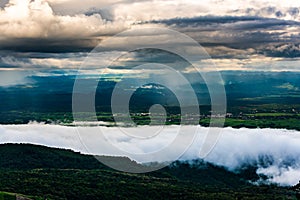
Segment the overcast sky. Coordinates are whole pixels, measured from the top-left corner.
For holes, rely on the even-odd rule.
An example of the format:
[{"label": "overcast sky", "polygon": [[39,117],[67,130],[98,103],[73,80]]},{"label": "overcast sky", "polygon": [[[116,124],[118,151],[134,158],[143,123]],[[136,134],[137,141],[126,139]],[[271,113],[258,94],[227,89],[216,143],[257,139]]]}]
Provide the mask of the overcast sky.
[{"label": "overcast sky", "polygon": [[[248,1],[226,0],[139,0],[113,0],[109,1],[99,0],[2,0],[0,4],[0,70],[22,71],[63,70],[77,69],[87,54],[102,41],[125,30],[146,27],[160,27],[172,29],[188,35],[202,45],[212,58],[218,70],[298,71],[299,71],[300,43],[300,1],[290,0],[254,0]],[[101,61],[105,63],[106,58],[121,49],[114,49],[114,51],[105,51],[100,53]],[[134,37],[135,42],[145,42],[144,37]],[[130,53],[125,60],[140,59]],[[127,42],[122,45],[128,45],[128,40],[122,40]],[[154,57],[158,62],[160,58]]]}]

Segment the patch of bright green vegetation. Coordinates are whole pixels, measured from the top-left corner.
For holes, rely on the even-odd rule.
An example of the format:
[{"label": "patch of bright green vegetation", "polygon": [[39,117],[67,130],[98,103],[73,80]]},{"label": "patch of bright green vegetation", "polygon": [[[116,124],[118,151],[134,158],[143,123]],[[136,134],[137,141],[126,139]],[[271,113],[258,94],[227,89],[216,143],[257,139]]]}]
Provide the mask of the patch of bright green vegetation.
[{"label": "patch of bright green vegetation", "polygon": [[[300,126],[299,119],[292,118],[288,119],[243,119],[227,118],[225,121],[224,125],[225,127],[242,128],[242,127],[249,128],[280,128],[294,130],[299,130],[300,132]],[[209,118],[205,119],[201,119],[200,121],[200,125],[207,126],[209,126],[210,120]]]},{"label": "patch of bright green vegetation", "polygon": [[280,113],[259,113],[247,114],[244,115],[248,116],[252,116],[256,117],[254,116],[261,117],[273,117],[288,116],[299,116],[299,114],[289,113],[284,113],[280,112],[282,113],[278,112]]}]

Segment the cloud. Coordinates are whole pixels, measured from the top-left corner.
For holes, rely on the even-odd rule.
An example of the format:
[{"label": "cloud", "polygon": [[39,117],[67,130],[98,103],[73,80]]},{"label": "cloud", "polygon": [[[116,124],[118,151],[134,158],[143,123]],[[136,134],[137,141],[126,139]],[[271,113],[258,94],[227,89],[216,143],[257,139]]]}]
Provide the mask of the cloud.
[{"label": "cloud", "polygon": [[[257,174],[267,176],[267,182],[280,184],[281,185],[294,185],[300,180],[300,174],[295,173],[300,170],[300,152],[298,147],[300,135],[298,131],[289,131],[282,129],[248,129],[244,128],[240,129],[224,128],[221,137],[213,150],[205,160],[219,165],[224,166],[233,171],[239,170],[246,166],[254,166],[258,167]],[[291,174],[295,174],[295,176],[290,177]],[[186,155],[190,155],[188,151]]]},{"label": "cloud", "polygon": [[282,44],[272,45],[274,46],[269,45],[263,48],[260,52],[268,56],[277,57],[286,57],[291,58],[300,57],[300,43],[297,44],[293,43],[285,43],[287,44]]},{"label": "cloud", "polygon": [[271,4],[268,5],[270,6],[265,5],[264,7],[256,8],[256,9],[249,7],[247,9],[239,10],[234,11],[237,12],[245,12],[245,14],[254,16],[258,16],[272,18],[277,18],[287,20],[292,20],[299,21],[300,17],[299,12],[299,5],[290,5],[290,7],[288,7],[288,4],[284,6],[284,5],[278,7]]},{"label": "cloud", "polygon": [[81,14],[86,12],[95,11],[96,8],[101,11],[104,8],[109,8],[114,5],[117,4],[128,2],[127,0],[109,0],[111,1],[103,0],[96,0],[98,1],[92,0],[87,0],[83,1],[79,0],[47,0],[55,12],[62,15],[72,15]]},{"label": "cloud", "polygon": [[150,1],[127,3],[123,3],[121,2],[112,6],[112,10],[117,18],[126,18],[127,20],[138,21],[160,20],[164,19],[181,18],[192,18],[198,16],[216,15],[221,16],[254,16],[268,18],[274,18],[299,21],[300,17],[297,8],[299,8],[300,3],[292,0],[281,2],[283,1],[262,0],[264,1],[257,0],[240,2],[235,0],[208,0],[198,1],[190,0],[186,1],[176,0],[171,0],[165,1],[161,0],[157,1],[149,0]]},{"label": "cloud", "polygon": [[277,88],[286,89],[287,90],[294,91],[298,91],[299,89],[299,88],[295,86],[290,83],[284,83],[284,84],[277,86]]},{"label": "cloud", "polygon": [[24,85],[32,82],[32,80],[29,80],[31,79],[27,77],[29,73],[28,72],[20,71],[14,71],[8,70],[10,71],[0,71],[0,87],[9,87],[17,85]]},{"label": "cloud", "polygon": [[146,23],[164,24],[174,29],[184,33],[194,38],[201,44],[205,46],[218,46],[222,45],[228,47],[240,49],[251,48],[255,48],[262,44],[275,43],[283,43],[299,41],[299,37],[297,37],[297,32],[299,35],[299,22],[257,17],[245,16],[240,17],[238,16],[201,16],[203,17],[185,18],[176,18],[165,20],[155,20]]},{"label": "cloud", "polygon": [[[147,21],[153,23],[162,23],[166,24],[170,26],[174,25],[180,27],[184,27],[192,24],[195,28],[201,25],[204,31],[206,27],[211,27],[215,30],[225,29],[224,27],[234,28],[236,30],[250,30],[254,28],[261,29],[285,25],[299,25],[299,22],[294,21],[290,21],[273,18],[268,18],[253,16],[233,16],[235,15],[229,16],[220,16],[208,15],[206,16],[199,16],[186,18],[180,17],[168,19]],[[211,28],[207,30],[212,30]]]},{"label": "cloud", "polygon": [[51,5],[55,12],[62,14],[74,14],[83,13],[92,10],[98,10],[101,12],[105,10],[109,11],[111,15],[115,16],[115,18],[125,18],[129,20],[142,21],[169,19],[180,17],[191,17],[209,15],[215,15],[224,16],[228,15],[239,16],[249,16],[247,15],[273,18],[291,19],[295,20],[299,19],[299,10],[300,2],[292,0],[287,0],[283,2],[278,0],[256,0],[240,2],[235,0],[204,0],[200,1],[190,0],[141,0],[113,0],[109,1],[99,0],[96,1],[92,0],[87,0],[83,2],[79,0],[47,0]]},{"label": "cloud", "polygon": [[[144,49],[144,50],[133,52],[127,52],[107,51],[95,53],[87,59],[88,54],[79,52],[75,53],[13,53],[10,55],[3,54],[0,59],[0,70],[16,70],[21,71],[28,70],[32,70],[31,73],[47,73],[51,77],[51,71],[56,70],[64,70],[66,74],[76,74],[74,71],[80,70],[80,73],[89,74],[109,74],[113,75],[136,74],[136,76],[142,76],[144,73],[137,70],[133,70],[134,67],[147,63],[159,63],[164,64],[187,74],[198,73],[195,67],[189,65],[191,64],[186,62],[176,55],[161,51],[156,50]],[[204,47],[212,58],[210,59],[206,59],[196,62],[201,68],[204,71],[244,70],[265,71],[299,71],[300,58],[269,57],[262,54],[256,54],[256,50],[252,49],[245,49],[247,50],[229,48],[224,46],[215,46],[211,47]],[[149,73],[161,73],[150,69]],[[112,59],[119,55],[123,55],[116,60]],[[212,62],[214,65],[212,68]]]},{"label": "cloud", "polygon": [[2,0],[4,1],[0,1],[0,8],[3,8],[8,2],[8,0]]},{"label": "cloud", "polygon": [[[29,69],[78,68],[85,55],[101,42],[121,31],[133,27],[142,28],[154,26],[171,28],[188,35],[204,46],[210,55],[214,59],[220,70],[237,69],[255,70],[266,69],[270,62],[277,61],[276,58],[294,58],[299,57],[299,22],[299,3],[292,1],[273,1],[269,0],[245,2],[237,2],[233,0],[178,1],[173,0],[163,1],[146,0],[142,1],[129,0],[97,1],[88,0],[88,2],[64,0],[10,0],[0,11],[0,44],[2,69]],[[156,38],[138,34],[128,37],[118,38],[118,45],[112,44],[102,51],[113,54],[115,50],[124,51],[136,44],[154,44],[158,42],[162,45],[164,41],[168,41],[168,35],[158,34]],[[297,70],[290,60],[285,60],[287,65],[281,66],[283,62],[272,64],[276,69]],[[147,55],[144,61],[140,62],[140,59],[134,56],[127,58],[132,62],[124,62],[119,64],[138,64],[146,61],[151,55]],[[159,61],[166,63],[173,58],[160,56]],[[266,66],[256,62],[259,57]],[[65,52],[73,52],[78,58]],[[104,60],[108,57],[103,57],[101,64],[105,65]],[[177,45],[183,45],[179,40]],[[36,52],[34,59],[32,52]],[[191,53],[194,49],[189,49]]]},{"label": "cloud", "polygon": [[[285,186],[297,184],[300,179],[300,151],[299,147],[300,143],[300,133],[297,131],[289,131],[282,129],[248,129],[244,128],[240,129],[227,128],[223,128],[222,133],[215,147],[211,152],[204,160],[219,166],[223,166],[229,170],[237,172],[246,166],[253,166],[257,168],[257,173],[260,177],[265,176],[268,178],[259,180],[259,182],[270,183],[274,183]],[[118,148],[141,155],[153,152],[165,147],[176,137],[177,126],[169,126],[163,128],[163,133],[156,137],[147,139],[140,139],[121,134],[119,128],[115,127],[102,127],[101,130],[105,133],[108,138],[103,137],[99,127],[79,127],[80,131],[80,138],[75,127],[67,127],[56,125],[32,124],[26,125],[4,125],[0,126],[0,139],[1,143],[28,143],[39,144],[54,147],[67,148],[86,153],[90,153],[102,155],[120,155],[120,151],[115,152],[106,142],[113,141]],[[181,160],[189,160],[198,159],[203,140],[208,129],[201,126],[198,130],[197,138],[180,159]],[[145,127],[127,128],[124,131],[142,134],[151,135],[157,127],[143,126]],[[176,154],[176,150],[167,153],[159,158],[150,158],[154,161],[168,161]],[[182,130],[187,131],[194,130],[195,127],[188,126]],[[123,151],[123,155],[128,156],[127,152]],[[141,159],[144,156],[137,156]]]},{"label": "cloud", "polygon": [[5,70],[17,70],[21,71],[26,70],[52,70],[58,68],[62,68],[66,69],[71,68],[75,68],[81,64],[81,63],[78,59],[76,62],[76,59],[72,60],[71,58],[64,58],[60,59],[56,58],[21,58],[10,56],[2,56],[0,60],[1,64],[1,68],[0,69]]},{"label": "cloud", "polygon": [[265,18],[253,16],[203,16],[191,18],[179,18],[160,20],[155,20],[148,23],[163,24],[188,35],[197,41],[204,47],[212,58],[218,70],[255,70],[264,71],[268,70],[275,71],[298,71],[296,66],[299,61],[296,59],[293,60],[288,58],[296,58],[300,56],[299,45],[300,40],[299,33],[299,22],[272,18]]},{"label": "cloud", "polygon": [[[267,182],[272,183],[278,183],[284,186],[291,186],[296,185],[297,181],[299,182],[299,178],[300,170],[297,166],[297,168],[291,167],[278,168],[277,166],[268,166],[270,167],[263,168],[259,168],[257,171],[257,173],[261,175],[265,175],[270,178],[267,181]],[[260,181],[257,182],[266,182],[262,180]]]},{"label": "cloud", "polygon": [[63,51],[66,49],[76,51],[76,48],[81,51],[87,48],[91,49],[94,46],[99,43],[99,37],[107,35],[112,35],[123,30],[128,26],[122,21],[116,21],[112,22],[104,19],[98,14],[88,16],[83,14],[73,15],[75,16],[65,15],[59,15],[55,14],[49,4],[43,0],[36,0],[32,1],[28,0],[10,0],[8,4],[0,11],[0,47],[3,49],[7,49],[21,51],[48,51],[52,52],[59,51]]}]

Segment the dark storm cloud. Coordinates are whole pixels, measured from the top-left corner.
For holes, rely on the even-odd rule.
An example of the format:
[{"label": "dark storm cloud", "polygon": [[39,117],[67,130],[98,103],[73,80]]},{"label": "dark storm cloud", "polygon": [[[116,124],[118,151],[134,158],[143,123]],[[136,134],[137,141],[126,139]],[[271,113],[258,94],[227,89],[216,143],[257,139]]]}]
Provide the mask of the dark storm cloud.
[{"label": "dark storm cloud", "polygon": [[290,44],[279,44],[272,46],[268,46],[261,51],[260,53],[267,55],[265,56],[278,57],[284,57],[291,58],[300,57],[300,46],[299,42],[298,44],[288,43]]},{"label": "dark storm cloud", "polygon": [[[293,34],[289,34],[289,28],[294,28],[296,29],[300,27],[300,23],[296,21],[271,18],[267,18],[248,16],[239,17],[235,16],[203,16],[205,17],[183,18],[178,18],[166,20],[157,20],[148,22],[146,23],[164,24],[177,30],[185,33],[197,40],[202,45],[210,49],[212,57],[219,58],[226,58],[239,56],[241,52],[235,50],[245,50],[245,54],[257,53],[272,57],[299,57],[299,50],[298,46],[289,45],[295,43],[300,43],[300,39],[299,35]],[[219,51],[215,54],[214,48],[218,48],[223,47],[223,53]],[[297,13],[297,9],[291,9],[290,12]],[[270,8],[269,13],[273,10]]]},{"label": "dark storm cloud", "polygon": [[0,62],[0,66],[1,70],[6,69],[23,69],[31,67],[33,67],[32,64],[32,63],[29,58],[21,57],[15,57],[8,55],[10,56],[5,56],[1,57]]},{"label": "dark storm cloud", "polygon": [[99,39],[67,39],[69,38],[63,39],[57,39],[53,38],[53,39],[30,38],[22,38],[20,39],[8,39],[4,41],[0,41],[0,50],[12,51],[17,52],[29,52],[54,53],[77,52],[88,52],[90,51],[101,42],[100,41]]},{"label": "dark storm cloud", "polygon": [[40,71],[41,70],[68,69],[69,71],[73,69],[75,70],[80,67],[81,63],[88,54],[84,52],[60,53],[35,52],[26,52],[4,51],[0,51],[0,70],[14,69],[15,70],[36,70]]},{"label": "dark storm cloud", "polygon": [[[291,21],[283,20],[272,18],[266,18],[250,16],[244,16],[240,17],[236,16],[200,16],[202,17],[186,18],[177,18],[165,20],[153,20],[146,23],[160,23],[165,24],[169,26],[182,27],[197,27],[201,30],[202,27],[205,30],[218,30],[223,29],[227,27],[232,28],[236,30],[241,30],[258,29],[262,29],[285,26],[293,26],[300,25],[300,23],[295,21]],[[211,29],[206,29],[207,27],[211,27]]]}]

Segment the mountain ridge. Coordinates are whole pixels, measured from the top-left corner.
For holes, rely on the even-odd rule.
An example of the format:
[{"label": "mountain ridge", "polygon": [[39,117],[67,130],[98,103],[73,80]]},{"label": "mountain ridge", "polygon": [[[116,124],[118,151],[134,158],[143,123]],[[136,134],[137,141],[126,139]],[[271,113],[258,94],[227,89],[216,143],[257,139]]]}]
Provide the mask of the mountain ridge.
[{"label": "mountain ridge", "polygon": [[[256,186],[251,184],[241,175],[230,172],[223,168],[198,160],[186,162],[176,161],[169,166],[154,172],[142,174],[133,174],[116,171],[105,166],[97,161],[93,156],[81,154],[70,150],[58,149],[36,145],[28,144],[2,144],[0,147],[0,191],[5,191],[43,197],[49,199],[109,199],[113,198],[122,199],[161,199],[165,198],[172,199],[275,199],[285,199],[287,198],[296,199],[296,192],[288,188],[278,187],[274,185],[266,185]],[[111,158],[115,159],[115,157],[106,157]]]}]

